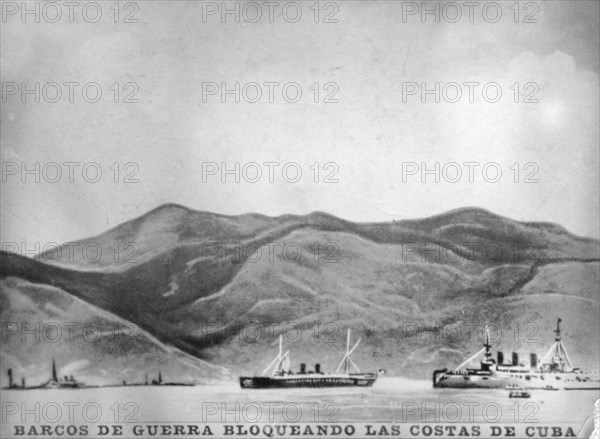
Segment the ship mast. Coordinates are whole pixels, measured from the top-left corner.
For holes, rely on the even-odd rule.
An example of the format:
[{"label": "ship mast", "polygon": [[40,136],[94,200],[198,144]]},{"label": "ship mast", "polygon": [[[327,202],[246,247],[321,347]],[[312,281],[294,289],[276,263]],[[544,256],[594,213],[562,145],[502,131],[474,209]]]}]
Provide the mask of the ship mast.
[{"label": "ship mast", "polygon": [[271,377],[273,377],[281,368],[282,363],[286,357],[289,361],[289,350],[282,354],[283,350],[283,345],[282,334],[280,334],[279,341],[279,352],[277,356],[265,369],[262,373],[263,376],[266,375],[269,370],[273,367],[273,372],[272,370]]},{"label": "ship mast", "polygon": [[542,360],[542,364],[546,364],[558,369],[558,371],[564,372],[573,369],[573,367],[569,357],[561,339],[561,335],[560,324],[562,320],[558,317],[557,323],[557,327],[554,331],[556,335],[555,338],[555,342],[550,348],[544,356]]},{"label": "ship mast", "polygon": [[485,352],[484,357],[485,355],[485,359],[489,361],[492,356],[492,354],[490,351],[491,345],[489,339],[489,330],[487,324],[485,327],[485,331],[486,335],[484,344]]},{"label": "ship mast", "polygon": [[347,330],[347,336],[346,353],[338,367],[335,373],[339,373],[340,369],[344,366],[344,373],[349,374],[351,364],[355,368],[358,373],[360,373],[358,366],[351,360],[350,356],[354,351],[360,343],[361,339],[358,340],[352,349],[350,349],[350,329]]}]

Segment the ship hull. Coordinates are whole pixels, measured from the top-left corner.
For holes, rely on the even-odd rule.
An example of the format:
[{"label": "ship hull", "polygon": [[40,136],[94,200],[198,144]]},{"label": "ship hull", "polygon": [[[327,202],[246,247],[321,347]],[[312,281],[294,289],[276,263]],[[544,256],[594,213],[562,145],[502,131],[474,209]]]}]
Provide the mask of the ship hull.
[{"label": "ship hull", "polygon": [[490,378],[490,379],[485,380],[478,377],[469,377],[468,381],[461,377],[454,377],[442,381],[433,386],[436,388],[471,388],[494,389],[503,389],[516,383],[507,380]]},{"label": "ship hull", "polygon": [[433,381],[434,388],[472,388],[495,389],[500,389],[512,385],[517,384],[517,381],[502,377],[496,376],[492,374],[455,374],[447,374],[445,369],[443,370],[435,371]]},{"label": "ship hull", "polygon": [[338,387],[371,387],[377,379],[376,374],[360,374],[352,375],[344,376],[297,376],[275,377],[263,377],[259,376],[251,377],[240,377],[240,387],[247,389],[291,388],[315,388]]},{"label": "ship hull", "polygon": [[433,384],[434,388],[473,388],[496,389],[505,388],[508,386],[518,386],[526,389],[537,390],[600,390],[600,381],[597,379],[582,378],[580,374],[560,373],[533,373],[527,374],[519,373],[515,374],[498,372],[484,374],[478,373],[458,374],[448,373],[446,369],[435,371],[433,375]]}]

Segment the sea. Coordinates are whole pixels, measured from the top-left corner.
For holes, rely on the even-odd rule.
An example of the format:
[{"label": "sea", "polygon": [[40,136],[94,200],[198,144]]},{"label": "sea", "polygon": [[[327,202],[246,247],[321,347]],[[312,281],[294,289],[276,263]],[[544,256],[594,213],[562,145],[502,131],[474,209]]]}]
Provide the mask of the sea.
[{"label": "sea", "polygon": [[[120,425],[131,433],[134,425],[235,424],[329,424],[366,423],[448,425],[488,424],[498,426],[524,425],[540,426],[593,424],[594,403],[600,398],[600,392],[588,390],[576,391],[530,390],[531,397],[526,399],[509,398],[508,391],[501,389],[433,389],[431,382],[382,377],[370,388],[266,389],[241,389],[237,383],[189,386],[129,386],[69,389],[2,390],[0,397],[2,404],[2,420],[0,437],[57,437],[61,431],[64,437],[86,436],[81,429],[74,435],[67,434],[67,427],[86,425],[89,437],[99,437],[96,426],[106,426],[102,432]],[[40,434],[42,425],[48,425],[50,434]],[[149,436],[149,430],[143,430],[143,437]],[[111,434],[105,437],[127,437]],[[547,437],[552,437],[550,429]]]}]

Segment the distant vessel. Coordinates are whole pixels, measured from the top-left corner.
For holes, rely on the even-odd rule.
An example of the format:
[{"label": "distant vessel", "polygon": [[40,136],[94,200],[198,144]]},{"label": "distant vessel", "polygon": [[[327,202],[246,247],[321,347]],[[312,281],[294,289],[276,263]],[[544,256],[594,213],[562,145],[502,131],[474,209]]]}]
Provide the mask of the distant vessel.
[{"label": "distant vessel", "polygon": [[77,381],[72,375],[68,376],[66,375],[62,378],[58,379],[54,357],[52,363],[52,379],[42,387],[47,388],[80,388],[84,387],[84,383]]},{"label": "distant vessel", "polygon": [[[346,352],[335,374],[326,374],[321,371],[320,364],[315,364],[315,371],[306,371],[306,365],[302,363],[299,372],[295,373],[290,370],[290,360],[289,351],[283,352],[283,343],[281,334],[279,341],[279,355],[266,367],[261,376],[245,377],[240,377],[240,384],[242,388],[250,389],[277,388],[322,387],[346,387],[350,386],[369,387],[373,385],[382,369],[377,373],[362,373],[350,357],[359,344],[360,338],[350,350],[350,330],[348,330]],[[351,365],[357,373],[350,373]],[[266,375],[272,367],[272,374]]]},{"label": "distant vessel", "polygon": [[[519,363],[518,354],[513,353],[512,364],[503,364],[503,353],[498,351],[498,363],[493,359],[490,351],[489,334],[486,326],[486,335],[483,349],[451,371],[447,369],[435,370],[433,374],[433,388],[508,388],[516,386],[528,389],[562,390],[600,390],[600,377],[596,374],[589,373],[573,367],[565,348],[561,340],[560,317],[557,322],[555,342],[546,353],[538,366],[537,356],[534,352],[530,356],[530,367]],[[462,368],[483,352],[484,356],[479,369]]]},{"label": "distant vessel", "polygon": [[22,390],[56,388],[80,388],[85,387],[84,383],[77,381],[72,375],[68,376],[65,375],[63,378],[59,379],[57,375],[55,360],[53,357],[52,364],[52,378],[38,385],[30,386],[26,386],[24,377],[21,380],[21,386],[18,385],[13,382],[13,378],[12,369],[8,369],[9,384],[8,389]]},{"label": "distant vessel", "polygon": [[21,385],[16,384],[13,380],[13,373],[10,367],[7,372],[9,382],[8,386],[2,389],[21,390],[37,389],[46,387],[50,381],[50,380],[38,385],[30,386],[26,386],[24,377],[21,378]]}]

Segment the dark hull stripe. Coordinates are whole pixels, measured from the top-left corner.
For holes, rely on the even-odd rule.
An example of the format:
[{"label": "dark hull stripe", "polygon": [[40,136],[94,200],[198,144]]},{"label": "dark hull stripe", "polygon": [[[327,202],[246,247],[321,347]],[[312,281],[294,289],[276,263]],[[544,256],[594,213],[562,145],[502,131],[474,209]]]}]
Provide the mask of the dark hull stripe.
[{"label": "dark hull stripe", "polygon": [[276,379],[265,377],[240,377],[240,384],[242,388],[253,388],[257,389],[270,388],[297,388],[308,387],[312,388],[335,387],[371,387],[374,383],[377,377],[367,377],[363,378],[359,377],[339,378],[326,378],[328,377],[318,378]]}]

